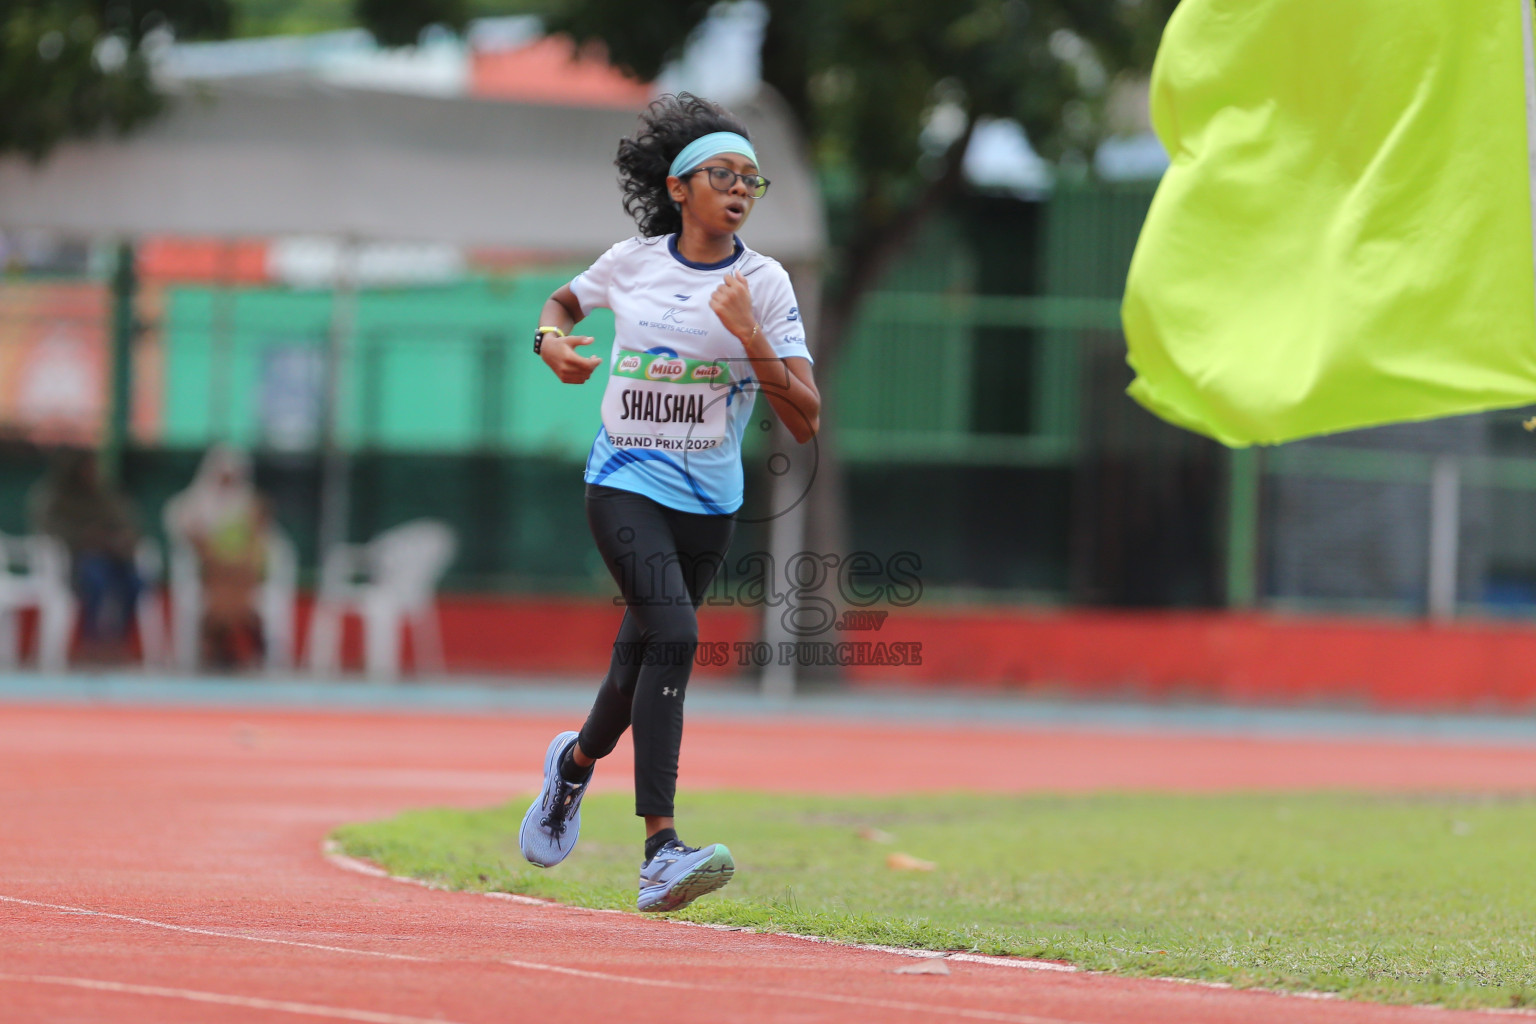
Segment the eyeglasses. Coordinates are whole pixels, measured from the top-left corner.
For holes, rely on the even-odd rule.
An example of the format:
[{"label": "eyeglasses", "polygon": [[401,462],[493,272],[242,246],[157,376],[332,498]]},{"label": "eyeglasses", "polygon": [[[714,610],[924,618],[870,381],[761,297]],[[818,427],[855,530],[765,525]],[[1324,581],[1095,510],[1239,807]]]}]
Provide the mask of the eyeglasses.
[{"label": "eyeglasses", "polygon": [[708,172],[709,185],[717,191],[728,192],[739,178],[748,191],[749,196],[755,199],[764,197],[770,184],[769,180],[755,173],[739,173],[722,166],[699,167],[688,174],[704,171]]}]

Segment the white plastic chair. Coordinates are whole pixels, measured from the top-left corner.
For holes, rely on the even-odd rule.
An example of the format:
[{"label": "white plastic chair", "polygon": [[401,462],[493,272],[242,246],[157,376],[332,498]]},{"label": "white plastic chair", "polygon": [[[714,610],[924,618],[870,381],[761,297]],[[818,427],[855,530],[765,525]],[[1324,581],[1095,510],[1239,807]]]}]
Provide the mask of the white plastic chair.
[{"label": "white plastic chair", "polygon": [[58,673],[65,669],[78,609],[69,580],[69,556],[65,545],[54,537],[39,535],[16,537],[0,534],[0,616],[0,661],[13,668],[19,661],[19,611],[28,608],[38,608],[38,661],[44,671]]},{"label": "white plastic chair", "polygon": [[[266,574],[258,592],[256,610],[261,623],[265,652],[265,667],[270,670],[286,670],[293,666],[293,628],[297,573],[297,559],[292,543],[278,527],[271,526],[266,535]],[[167,533],[170,540],[170,573],[173,658],[177,668],[190,673],[198,668],[201,635],[202,603],[201,571],[196,550],[172,529],[172,524],[167,521]]]},{"label": "white plastic chair", "polygon": [[370,677],[390,680],[399,676],[403,632],[408,626],[412,631],[417,666],[437,673],[443,670],[442,640],[435,605],[435,590],[456,552],[456,537],[447,523],[421,518],[383,532],[366,545],[335,545],[325,553],[307,649],[308,666],[318,673],[334,673],[339,667],[342,616],[359,614],[364,626],[365,670]]}]

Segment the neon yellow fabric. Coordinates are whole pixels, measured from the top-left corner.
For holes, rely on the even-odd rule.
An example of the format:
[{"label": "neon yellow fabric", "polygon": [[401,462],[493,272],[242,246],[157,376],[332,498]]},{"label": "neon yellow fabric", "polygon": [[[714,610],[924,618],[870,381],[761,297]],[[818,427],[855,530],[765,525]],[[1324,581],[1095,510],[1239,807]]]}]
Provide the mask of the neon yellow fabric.
[{"label": "neon yellow fabric", "polygon": [[1522,0],[1182,0],[1166,30],[1152,75],[1152,121],[1172,160],[1142,230],[1127,283],[1123,318],[1135,380],[1128,393],[1162,418],[1235,446],[1276,443],[1312,435],[1536,402],[1536,309]]}]

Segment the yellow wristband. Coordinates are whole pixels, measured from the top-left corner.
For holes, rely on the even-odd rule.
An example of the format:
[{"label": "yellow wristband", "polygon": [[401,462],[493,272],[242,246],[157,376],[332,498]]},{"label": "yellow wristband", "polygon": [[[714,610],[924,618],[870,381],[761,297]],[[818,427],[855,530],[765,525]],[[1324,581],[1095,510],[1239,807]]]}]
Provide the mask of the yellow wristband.
[{"label": "yellow wristband", "polygon": [[554,326],[541,326],[537,328],[536,333],[540,335],[547,333],[553,333],[559,336],[566,336],[564,331],[558,327]]}]

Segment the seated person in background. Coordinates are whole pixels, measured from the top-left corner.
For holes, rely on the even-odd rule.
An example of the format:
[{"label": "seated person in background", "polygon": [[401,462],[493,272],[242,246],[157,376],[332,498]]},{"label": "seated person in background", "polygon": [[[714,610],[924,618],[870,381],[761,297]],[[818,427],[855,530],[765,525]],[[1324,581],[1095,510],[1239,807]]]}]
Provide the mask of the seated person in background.
[{"label": "seated person in background", "polygon": [[167,526],[194,549],[198,557],[203,591],[203,617],[201,625],[203,661],[217,668],[235,668],[258,660],[264,648],[256,599],[265,574],[268,509],[253,483],[249,458],[242,453],[219,444],[207,452],[189,488],[171,500],[167,513]]},{"label": "seated person in background", "polygon": [[127,660],[137,600],[142,587],[134,557],[139,535],[135,513],[128,499],[102,478],[95,452],[63,448],[54,454],[45,477],[33,487],[27,499],[32,530],[58,538],[69,551],[73,589],[80,603],[79,659],[99,663]]}]

